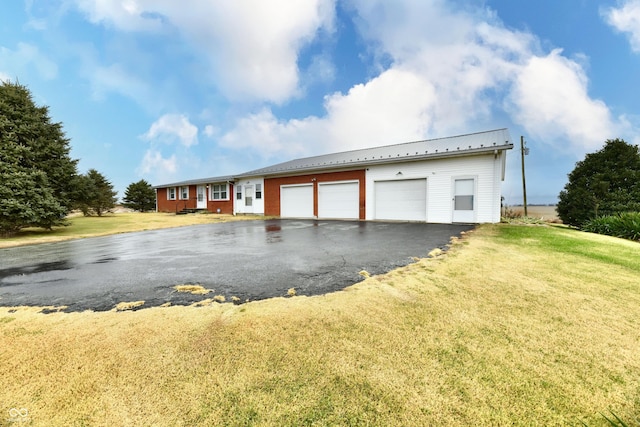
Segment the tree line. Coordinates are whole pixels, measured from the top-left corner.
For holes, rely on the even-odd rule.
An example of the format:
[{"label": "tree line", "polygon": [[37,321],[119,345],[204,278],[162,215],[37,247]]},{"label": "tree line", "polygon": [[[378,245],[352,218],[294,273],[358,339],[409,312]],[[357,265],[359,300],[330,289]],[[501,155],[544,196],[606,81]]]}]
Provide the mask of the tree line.
[{"label": "tree line", "polygon": [[[95,169],[91,169],[85,174],[79,174],[77,170],[78,160],[70,157],[70,141],[65,135],[61,123],[52,123],[47,106],[36,106],[29,89],[18,83],[3,81],[0,85],[0,236],[11,235],[26,227],[39,227],[47,229],[66,224],[65,218],[73,210],[79,210],[85,215],[102,215],[114,208],[117,201],[117,193],[108,179]],[[123,199],[124,206],[140,211],[155,209],[155,192],[147,181],[142,180],[128,186]]]}]

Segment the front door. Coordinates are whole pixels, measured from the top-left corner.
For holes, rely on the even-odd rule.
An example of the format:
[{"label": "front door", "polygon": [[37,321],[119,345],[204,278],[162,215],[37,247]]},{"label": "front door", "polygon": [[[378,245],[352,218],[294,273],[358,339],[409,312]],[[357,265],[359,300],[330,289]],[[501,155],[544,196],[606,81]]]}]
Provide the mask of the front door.
[{"label": "front door", "polygon": [[253,213],[254,190],[254,185],[245,185],[244,188],[244,202],[245,206],[244,211],[246,213]]},{"label": "front door", "polygon": [[197,209],[205,209],[207,208],[206,187],[203,185],[198,185],[197,188]]}]

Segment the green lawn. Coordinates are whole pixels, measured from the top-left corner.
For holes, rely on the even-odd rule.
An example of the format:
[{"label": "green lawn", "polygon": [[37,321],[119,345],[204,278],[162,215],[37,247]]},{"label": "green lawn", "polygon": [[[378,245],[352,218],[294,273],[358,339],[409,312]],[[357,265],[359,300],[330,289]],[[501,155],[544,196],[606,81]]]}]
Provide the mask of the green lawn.
[{"label": "green lawn", "polygon": [[609,426],[601,414],[613,411],[630,425],[640,424],[640,250],[638,243],[552,226],[500,225],[486,225],[454,242],[446,255],[420,261],[384,275],[374,276],[343,291],[323,296],[280,298],[239,305],[212,303],[203,307],[159,307],[136,311],[40,314],[37,309],[0,310],[0,415],[12,408],[27,408],[31,425],[144,425],[319,426],[352,425],[382,426],[559,425]]}]

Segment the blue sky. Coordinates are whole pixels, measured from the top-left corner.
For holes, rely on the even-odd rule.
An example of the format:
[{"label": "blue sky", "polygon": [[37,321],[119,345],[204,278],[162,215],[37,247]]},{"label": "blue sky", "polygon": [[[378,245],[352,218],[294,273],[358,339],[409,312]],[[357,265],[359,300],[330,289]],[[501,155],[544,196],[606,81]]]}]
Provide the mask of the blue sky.
[{"label": "blue sky", "polygon": [[155,185],[182,180],[239,173],[299,157],[508,127],[516,147],[509,155],[503,192],[508,204],[522,203],[519,140],[523,134],[531,153],[526,157],[528,203],[554,203],[576,161],[601,148],[606,139],[621,138],[633,144],[640,144],[640,99],[637,80],[640,75],[640,0],[541,0],[537,2],[413,0],[237,0],[232,2],[197,0],[6,0],[0,15],[0,80],[18,80],[30,89],[37,104],[49,106],[52,119],[63,124],[81,173],[93,167],[109,178],[121,197],[127,185],[143,178]]}]

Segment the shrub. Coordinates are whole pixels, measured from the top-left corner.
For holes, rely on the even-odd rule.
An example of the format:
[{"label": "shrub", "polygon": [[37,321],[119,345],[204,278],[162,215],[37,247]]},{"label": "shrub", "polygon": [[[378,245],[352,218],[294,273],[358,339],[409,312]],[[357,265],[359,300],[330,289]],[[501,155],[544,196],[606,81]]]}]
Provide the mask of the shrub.
[{"label": "shrub", "polygon": [[586,222],[581,228],[585,231],[633,240],[640,241],[640,212],[628,212],[618,214],[599,217]]}]

